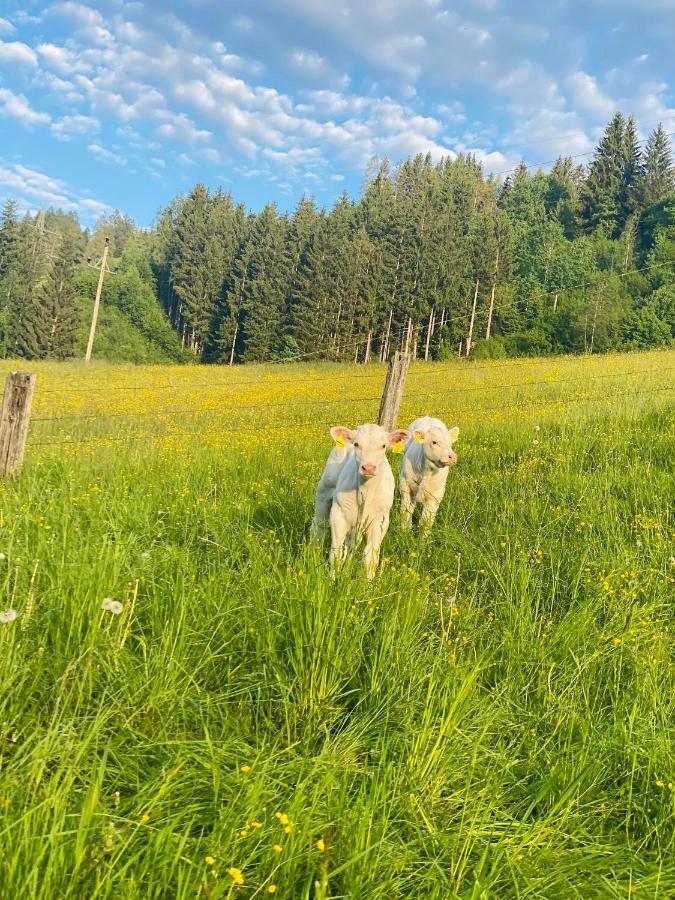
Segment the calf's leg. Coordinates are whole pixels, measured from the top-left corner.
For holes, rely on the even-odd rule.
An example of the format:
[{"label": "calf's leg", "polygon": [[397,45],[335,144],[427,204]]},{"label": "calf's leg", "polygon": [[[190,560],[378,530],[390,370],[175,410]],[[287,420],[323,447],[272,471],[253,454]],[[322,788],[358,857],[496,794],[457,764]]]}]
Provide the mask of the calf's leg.
[{"label": "calf's leg", "polygon": [[389,526],[389,514],[387,513],[370,522],[366,530],[366,544],[364,556],[366,568],[366,575],[369,580],[373,578],[376,572],[379,562],[381,545]]},{"label": "calf's leg", "polygon": [[347,521],[341,509],[337,503],[333,503],[330,510],[331,544],[329,558],[334,573],[343,562],[346,556],[346,550],[345,541],[350,531],[350,525]]}]

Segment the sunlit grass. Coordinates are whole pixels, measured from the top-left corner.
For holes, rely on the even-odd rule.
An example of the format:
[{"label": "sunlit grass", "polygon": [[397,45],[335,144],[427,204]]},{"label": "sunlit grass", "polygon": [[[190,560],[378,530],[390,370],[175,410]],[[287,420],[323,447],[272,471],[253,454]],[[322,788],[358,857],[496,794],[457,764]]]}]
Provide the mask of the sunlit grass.
[{"label": "sunlit grass", "polygon": [[369,585],[357,563],[333,584],[321,553],[306,544],[313,490],[330,445],[327,427],[375,418],[385,369],[330,366],[219,368],[119,367],[40,364],[26,464],[18,482],[0,488],[1,611],[15,610],[14,621],[0,621],[0,897],[266,897],[274,884],[276,897],[666,897],[675,893],[672,613],[674,575],[672,504],[672,392],[675,352],[605,357],[416,365],[409,378],[401,423],[430,412],[461,428],[456,465],[431,539],[401,533],[395,514],[379,576]]}]

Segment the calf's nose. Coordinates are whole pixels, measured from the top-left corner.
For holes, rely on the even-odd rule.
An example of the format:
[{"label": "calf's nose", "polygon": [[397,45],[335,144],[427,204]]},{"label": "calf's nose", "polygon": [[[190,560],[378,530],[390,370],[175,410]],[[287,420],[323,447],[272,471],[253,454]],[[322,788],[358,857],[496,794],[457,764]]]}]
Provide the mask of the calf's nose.
[{"label": "calf's nose", "polygon": [[456,463],[457,461],[457,457],[454,453],[450,453],[448,456],[448,464],[452,465]]},{"label": "calf's nose", "polygon": [[371,464],[363,463],[360,468],[361,468],[361,472],[365,475],[371,476],[375,475],[377,471],[377,467],[375,464]]}]

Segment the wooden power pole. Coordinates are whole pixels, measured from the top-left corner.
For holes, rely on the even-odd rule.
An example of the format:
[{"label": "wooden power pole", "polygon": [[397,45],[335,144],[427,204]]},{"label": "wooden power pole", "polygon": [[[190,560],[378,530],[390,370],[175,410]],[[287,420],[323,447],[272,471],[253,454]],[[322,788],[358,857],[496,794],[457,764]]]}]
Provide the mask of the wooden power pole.
[{"label": "wooden power pole", "polygon": [[101,261],[99,277],[95,299],[89,336],[85,357],[85,362],[90,363],[95,336],[104,276],[106,271],[106,266],[109,249],[109,238],[105,237],[105,244]]}]

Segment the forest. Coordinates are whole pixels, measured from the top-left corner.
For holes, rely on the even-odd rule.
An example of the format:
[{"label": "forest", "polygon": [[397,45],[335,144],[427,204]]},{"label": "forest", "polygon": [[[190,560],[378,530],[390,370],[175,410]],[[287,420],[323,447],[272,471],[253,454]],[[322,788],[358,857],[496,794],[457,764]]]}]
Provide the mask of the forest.
[{"label": "forest", "polygon": [[75,215],[57,209],[21,216],[16,201],[6,200],[0,224],[0,356],[67,359],[83,355],[104,242],[110,240],[110,275],[106,276],[94,357],[135,362],[197,362],[227,364],[312,358],[356,362],[387,358],[394,349],[407,347],[419,358],[446,359],[455,354],[477,358],[599,352],[673,346],[675,334],[675,172],[669,136],[660,125],[642,142],[632,119],[615,114],[587,166],[561,155],[547,173],[522,164],[504,177],[487,174],[471,154],[434,161],[427,154],[407,159],[394,168],[388,161],[372,161],[357,201],[343,194],[331,209],[318,209],[312,197],[303,197],[291,215],[281,213],[274,202],[253,214],[228,193],[199,184],[158,212],[155,227],[143,231],[119,211],[103,218],[91,232],[81,227]]}]

